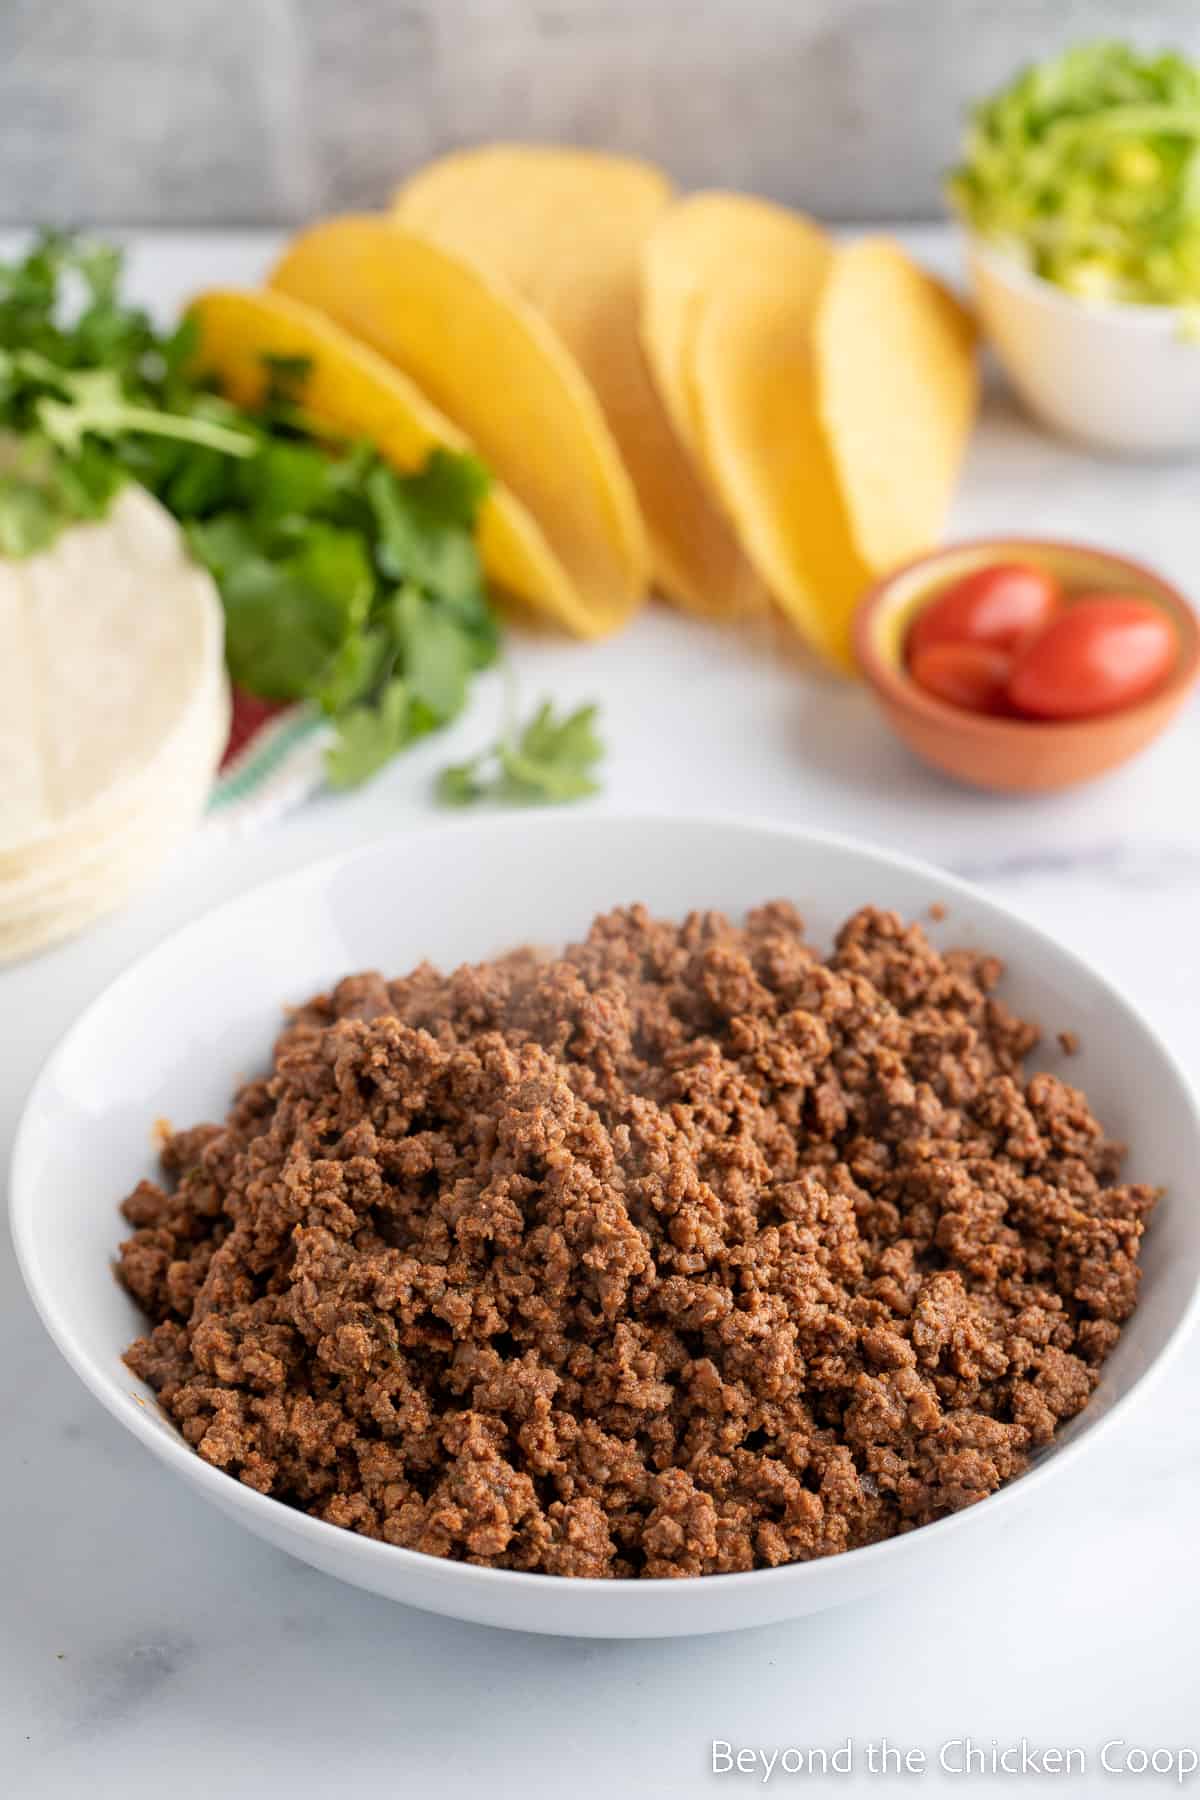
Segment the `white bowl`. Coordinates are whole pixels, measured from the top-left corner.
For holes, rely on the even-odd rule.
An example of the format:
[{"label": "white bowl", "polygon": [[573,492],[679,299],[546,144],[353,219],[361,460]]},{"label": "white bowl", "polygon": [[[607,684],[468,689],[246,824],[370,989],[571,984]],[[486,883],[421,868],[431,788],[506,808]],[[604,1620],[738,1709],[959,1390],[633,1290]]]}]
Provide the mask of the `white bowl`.
[{"label": "white bowl", "polygon": [[1180,311],[1174,307],[1083,301],[1038,276],[990,244],[970,238],[968,259],[973,289],[983,325],[1017,391],[1030,411],[1053,429],[1101,450],[1126,455],[1165,455],[1200,451],[1200,344],[1183,333]]},{"label": "white bowl", "polygon": [[[919,1564],[935,1574],[952,1544],[994,1529],[1099,1436],[1176,1346],[1195,1306],[1200,1265],[1200,1211],[1194,1200],[1200,1121],[1184,1076],[1146,1022],[1099,974],[1014,914],[933,868],[832,837],[740,822],[578,816],[479,822],[406,834],[311,867],[247,894],[170,938],[120,977],[83,1015],[52,1055],[34,1087],[18,1134],[11,1179],[13,1232],[24,1277],[51,1336],[95,1396],[166,1465],[253,1532],[320,1569],[388,1597],[461,1619],[554,1634],[608,1637],[685,1635],[767,1623],[856,1598]],[[1075,1029],[1082,1047],[1067,1069],[1051,1037],[1038,1066],[1061,1068],[1088,1091],[1108,1128],[1133,1142],[1128,1174],[1170,1184],[1145,1244],[1143,1297],[1089,1405],[1027,1474],[992,1498],[947,1519],[878,1545],[802,1565],[680,1582],[576,1580],[479,1568],[388,1546],[319,1521],[249,1489],[197,1457],[120,1360],[142,1321],[110,1268],[122,1230],[116,1203],[152,1165],[151,1122],[164,1115],[179,1125],[223,1116],[235,1081],[265,1062],[285,1001],[300,1001],[344,972],[374,967],[398,974],[425,956],[445,966],[524,943],[553,944],[582,935],[596,911],[637,899],[669,917],[703,905],[734,912],[779,895],[797,901],[819,943],[856,907],[869,901],[922,917],[934,901],[950,905],[948,920],[928,927],[938,942],[980,944],[1009,961],[1004,997],[1050,1030]]]}]

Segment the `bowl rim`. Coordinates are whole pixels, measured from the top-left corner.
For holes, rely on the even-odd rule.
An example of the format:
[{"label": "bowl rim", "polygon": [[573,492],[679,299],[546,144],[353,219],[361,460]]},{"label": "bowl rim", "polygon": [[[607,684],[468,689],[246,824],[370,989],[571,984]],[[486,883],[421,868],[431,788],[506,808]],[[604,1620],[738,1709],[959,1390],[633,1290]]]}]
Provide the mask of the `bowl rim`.
[{"label": "bowl rim", "polygon": [[[909,558],[877,579],[857,602],[852,622],[852,637],[856,661],[871,687],[889,701],[960,733],[1000,744],[1040,742],[1046,745],[1069,743],[1119,720],[1151,719],[1163,706],[1182,699],[1200,676],[1200,616],[1182,590],[1147,564],[1097,545],[1033,535],[994,536],[989,534],[950,541]],[[1130,577],[1133,585],[1152,590],[1164,598],[1181,629],[1180,653],[1167,681],[1135,704],[1082,719],[1061,721],[1003,717],[969,712],[923,691],[909,675],[902,661],[895,666],[879,652],[872,626],[897,584],[923,568],[932,574],[939,565],[960,555],[994,551],[998,561],[1018,559],[1016,552],[1050,552],[1065,556],[1087,555]]]},{"label": "bowl rim", "polygon": [[[379,1569],[403,1569],[467,1591],[521,1591],[548,1599],[584,1591],[605,1607],[653,1606],[663,1581],[562,1576],[487,1567],[432,1556],[349,1531],[259,1492],[203,1460],[175,1430],[161,1430],[144,1402],[128,1407],[129,1390],[92,1358],[44,1283],[32,1229],[36,1184],[28,1168],[36,1114],[58,1072],[97,1017],[157,963],[168,963],[199,935],[293,886],[367,860],[399,841],[409,856],[422,842],[449,836],[500,837],[515,829],[553,833],[562,820],[514,816],[488,821],[460,821],[386,833],[258,882],[172,931],[132,961],[88,1003],[43,1059],[21,1110],[9,1167],[9,1225],[22,1280],[49,1337],[95,1399],[156,1457],[227,1512],[246,1513],[258,1535],[277,1543],[279,1525],[294,1539]],[[904,1556],[918,1543],[931,1547],[1001,1516],[1107,1435],[1112,1425],[1160,1379],[1200,1320],[1200,1268],[1180,1316],[1161,1347],[1120,1396],[1079,1435],[1047,1452],[985,1499],[918,1528],[863,1547],[808,1561],[670,1582],[675,1603],[684,1613],[704,1611],[706,1594],[818,1582],[833,1567],[862,1571]],[[1122,990],[1088,960],[1012,907],[937,865],[847,834],[795,826],[775,819],[729,813],[625,812],[580,815],[576,822],[663,832],[679,827],[752,835],[765,834],[816,850],[830,848],[870,858],[928,882],[942,899],[986,907],[1014,920],[1038,945],[1093,983],[1146,1034],[1175,1083],[1183,1114],[1200,1151],[1200,1095],[1169,1045]]]},{"label": "bowl rim", "polygon": [[1032,269],[1006,247],[1003,241],[980,232],[968,222],[964,222],[969,257],[979,262],[998,279],[1052,308],[1088,317],[1115,327],[1178,335],[1180,344],[1192,341],[1179,333],[1180,318],[1188,310],[1185,302],[1143,302],[1107,297],[1089,298],[1075,294]]}]

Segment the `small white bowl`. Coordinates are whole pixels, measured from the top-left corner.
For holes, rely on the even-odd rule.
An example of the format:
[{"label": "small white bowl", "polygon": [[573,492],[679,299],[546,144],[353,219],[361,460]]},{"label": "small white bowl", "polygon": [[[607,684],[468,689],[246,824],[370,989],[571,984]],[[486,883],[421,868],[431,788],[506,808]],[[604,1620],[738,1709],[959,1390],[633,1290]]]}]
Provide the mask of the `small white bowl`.
[{"label": "small white bowl", "polygon": [[[693,1635],[775,1622],[855,1599],[920,1566],[928,1579],[964,1579],[966,1563],[946,1560],[998,1528],[1086,1449],[1163,1367],[1195,1311],[1200,1268],[1200,1210],[1195,1201],[1200,1119],[1184,1075],[1153,1031],[1099,973],[1008,910],[934,868],[834,837],[725,820],[591,817],[584,815],[448,825],[336,857],[248,893],[167,940],[118,979],[71,1028],[37,1079],[18,1134],[11,1175],[12,1230],[25,1280],[51,1336],[90,1390],[161,1462],[247,1529],[321,1570],[392,1599],[460,1619],[541,1633],[613,1638]],[[164,1117],[179,1125],[223,1116],[236,1081],[266,1063],[284,1002],[301,1000],[349,970],[404,971],[425,956],[445,967],[527,942],[549,946],[582,935],[595,912],[639,898],[660,915],[680,917],[693,906],[733,912],[780,895],[795,900],[822,946],[847,914],[868,901],[925,919],[936,943],[982,945],[1009,963],[1001,993],[1019,1012],[1079,1035],[1080,1053],[1067,1062],[1050,1034],[1034,1062],[1085,1088],[1109,1130],[1132,1143],[1127,1177],[1169,1184],[1145,1243],[1143,1296],[1089,1404],[1024,1476],[985,1501],[922,1529],[847,1554],[768,1570],[682,1581],[568,1579],[470,1566],[394,1547],[320,1521],[251,1489],[200,1459],[121,1360],[144,1321],[112,1272],[113,1253],[125,1232],[117,1200],[153,1169],[152,1121]],[[927,919],[934,902],[950,907],[944,922]],[[80,1509],[85,1505],[86,1466],[80,1466]]]},{"label": "small white bowl", "polygon": [[1136,457],[1200,452],[1200,343],[1184,333],[1180,310],[1175,307],[1081,300],[1035,274],[996,247],[972,235],[968,244],[968,264],[981,321],[1017,392],[1031,412],[1054,430],[1105,452]]}]

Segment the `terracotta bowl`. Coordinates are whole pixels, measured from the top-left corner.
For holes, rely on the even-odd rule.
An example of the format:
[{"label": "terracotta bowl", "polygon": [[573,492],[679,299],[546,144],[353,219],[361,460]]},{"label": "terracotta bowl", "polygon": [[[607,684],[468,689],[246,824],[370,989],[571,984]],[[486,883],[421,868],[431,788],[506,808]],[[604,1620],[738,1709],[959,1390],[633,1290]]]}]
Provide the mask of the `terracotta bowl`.
[{"label": "terracotta bowl", "polygon": [[[1200,621],[1182,594],[1144,565],[1096,549],[1057,541],[1029,539],[982,539],[946,546],[900,567],[877,583],[861,601],[855,620],[855,648],[860,667],[894,730],[923,759],[965,783],[991,790],[1021,792],[1050,791],[1095,779],[1135,755],[1159,735],[1179,709],[1200,672]],[[1049,569],[1070,590],[1135,593],[1166,610],[1176,625],[1180,647],[1175,668],[1159,690],[1133,706],[1105,717],[1064,723],[998,718],[969,713],[928,695],[909,678],[904,662],[904,641],[915,614],[949,584],[983,566],[1010,561],[1029,561]]]}]

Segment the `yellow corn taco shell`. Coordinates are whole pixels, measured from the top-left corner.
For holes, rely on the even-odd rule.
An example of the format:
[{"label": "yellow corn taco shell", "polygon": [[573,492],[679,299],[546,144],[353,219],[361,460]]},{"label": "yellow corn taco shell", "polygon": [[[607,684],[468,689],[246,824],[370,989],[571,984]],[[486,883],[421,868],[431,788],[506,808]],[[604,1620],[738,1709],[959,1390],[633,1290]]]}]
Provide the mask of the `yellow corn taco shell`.
[{"label": "yellow corn taco shell", "polygon": [[677,432],[698,455],[703,453],[700,401],[695,389],[694,348],[702,314],[712,300],[744,281],[762,282],[780,294],[794,287],[800,305],[809,307],[813,290],[827,272],[834,248],[825,233],[810,219],[755,197],[723,191],[710,191],[694,194],[663,213],[643,248],[641,334],[654,377]]},{"label": "yellow corn taco shell", "polygon": [[447,156],[419,172],[397,192],[394,214],[400,223],[457,253],[511,285],[541,316],[578,363],[596,393],[636,488],[650,537],[655,578],[667,596],[688,610],[725,618],[763,605],[762,590],[664,410],[638,339],[643,244],[670,202],[671,186],[660,171],[633,159],[555,147],[499,145]]},{"label": "yellow corn taco shell", "polygon": [[820,416],[813,330],[819,299],[835,255],[831,241],[811,220],[768,203],[733,193],[709,192],[687,199],[665,214],[645,247],[642,330],[648,357],[674,420],[708,474],[734,525],[746,554],[785,617],[825,659],[843,670],[851,667],[849,619],[870,575],[854,544]]},{"label": "yellow corn taco shell", "polygon": [[[463,432],[442,414],[408,378],[319,313],[277,292],[212,291],[199,296],[188,309],[199,329],[196,367],[214,374],[234,402],[252,408],[262,402],[267,380],[266,357],[301,357],[310,364],[304,387],[304,408],[338,435],[371,440],[385,458],[404,471],[420,466],[435,447],[459,450],[473,447]],[[607,623],[569,573],[527,509],[503,486],[495,482],[480,513],[479,550],[489,580],[536,614],[583,638],[601,635]]]},{"label": "yellow corn taco shell", "polygon": [[620,626],[644,597],[649,581],[649,553],[635,493],[596,396],[578,366],[546,323],[509,286],[453,252],[383,217],[353,216],[329,220],[301,234],[288,246],[270,278],[271,287],[321,312],[409,377],[448,418],[465,431],[496,475],[532,513],[604,630]]},{"label": "yellow corn taco shell", "polygon": [[747,281],[709,298],[697,322],[691,360],[701,451],[751,559],[784,615],[825,659],[846,672],[853,668],[849,621],[871,575],[854,542],[819,411],[811,322],[819,288],[814,284],[806,295],[788,282],[778,291],[766,284]]},{"label": "yellow corn taco shell", "polygon": [[881,571],[928,548],[941,535],[979,400],[974,325],[962,305],[888,239],[860,239],[838,253],[820,299],[815,324],[821,415],[856,544],[870,568]]}]

